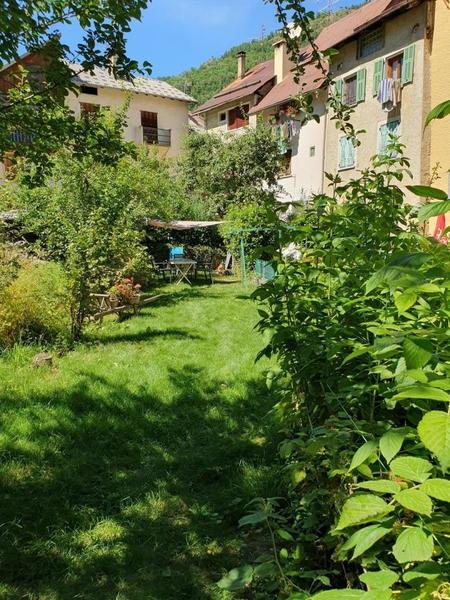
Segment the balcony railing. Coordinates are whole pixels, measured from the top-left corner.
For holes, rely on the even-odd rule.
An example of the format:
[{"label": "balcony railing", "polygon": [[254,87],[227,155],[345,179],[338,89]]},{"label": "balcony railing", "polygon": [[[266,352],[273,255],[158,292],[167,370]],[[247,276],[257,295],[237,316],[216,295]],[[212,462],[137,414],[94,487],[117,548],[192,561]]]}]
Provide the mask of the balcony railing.
[{"label": "balcony railing", "polygon": [[142,126],[143,141],[144,143],[168,147],[171,146],[171,130],[151,127]]}]

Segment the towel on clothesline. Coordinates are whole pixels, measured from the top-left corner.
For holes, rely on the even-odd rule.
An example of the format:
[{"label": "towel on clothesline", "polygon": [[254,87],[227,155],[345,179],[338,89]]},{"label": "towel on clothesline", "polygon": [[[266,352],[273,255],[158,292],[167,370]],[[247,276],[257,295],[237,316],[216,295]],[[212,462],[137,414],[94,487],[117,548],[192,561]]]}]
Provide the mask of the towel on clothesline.
[{"label": "towel on clothesline", "polygon": [[381,104],[384,111],[389,112],[396,108],[401,101],[401,84],[400,80],[395,80],[391,78],[384,78],[380,83],[378,95],[378,100]]}]

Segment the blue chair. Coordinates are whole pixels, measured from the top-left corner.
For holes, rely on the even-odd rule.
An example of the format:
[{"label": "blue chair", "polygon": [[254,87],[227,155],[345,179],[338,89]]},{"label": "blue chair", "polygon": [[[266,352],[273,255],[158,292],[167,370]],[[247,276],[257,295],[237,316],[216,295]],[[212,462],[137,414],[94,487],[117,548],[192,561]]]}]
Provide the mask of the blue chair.
[{"label": "blue chair", "polygon": [[170,260],[174,260],[179,259],[184,257],[184,248],[182,247],[175,247],[170,249]]}]

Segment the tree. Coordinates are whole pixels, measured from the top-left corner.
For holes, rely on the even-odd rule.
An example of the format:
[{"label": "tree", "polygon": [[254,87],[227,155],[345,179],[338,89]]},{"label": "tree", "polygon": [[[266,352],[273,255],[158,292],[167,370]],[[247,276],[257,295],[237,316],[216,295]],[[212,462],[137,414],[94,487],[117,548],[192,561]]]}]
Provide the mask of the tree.
[{"label": "tree", "polygon": [[[130,31],[130,24],[133,19],[139,20],[143,10],[151,0],[125,0],[118,2],[111,0],[42,0],[16,1],[4,0],[0,12],[0,68],[19,60],[22,53],[40,53],[43,58],[42,65],[46,75],[45,90],[56,92],[61,96],[72,86],[71,79],[74,73],[69,64],[76,59],[84,71],[92,71],[96,66],[110,69],[117,78],[129,78],[132,72],[138,69],[138,63],[127,56],[125,34]],[[83,32],[82,39],[74,49],[63,43],[59,35],[58,25],[77,24]],[[11,102],[4,102],[0,109],[3,114],[12,106]],[[145,62],[144,67],[151,66]],[[109,60],[114,56],[114,61]]]}]

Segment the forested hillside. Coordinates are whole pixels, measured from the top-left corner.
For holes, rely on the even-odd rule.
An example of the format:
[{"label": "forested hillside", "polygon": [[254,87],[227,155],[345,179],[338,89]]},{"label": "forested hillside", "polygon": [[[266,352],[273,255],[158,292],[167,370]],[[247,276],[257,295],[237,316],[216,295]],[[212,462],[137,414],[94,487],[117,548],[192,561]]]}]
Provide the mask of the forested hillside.
[{"label": "forested hillside", "polygon": [[[250,68],[259,63],[272,58],[273,54],[272,43],[279,35],[275,32],[260,39],[255,39],[241,44],[232,48],[219,58],[213,57],[198,67],[192,68],[176,76],[170,76],[161,78],[180,89],[190,94],[201,104],[207,100],[236,78],[236,54],[240,51],[245,51],[247,55],[247,67]],[[326,26],[354,10],[355,6],[330,13],[317,15],[314,23],[314,27],[316,35]]]}]

